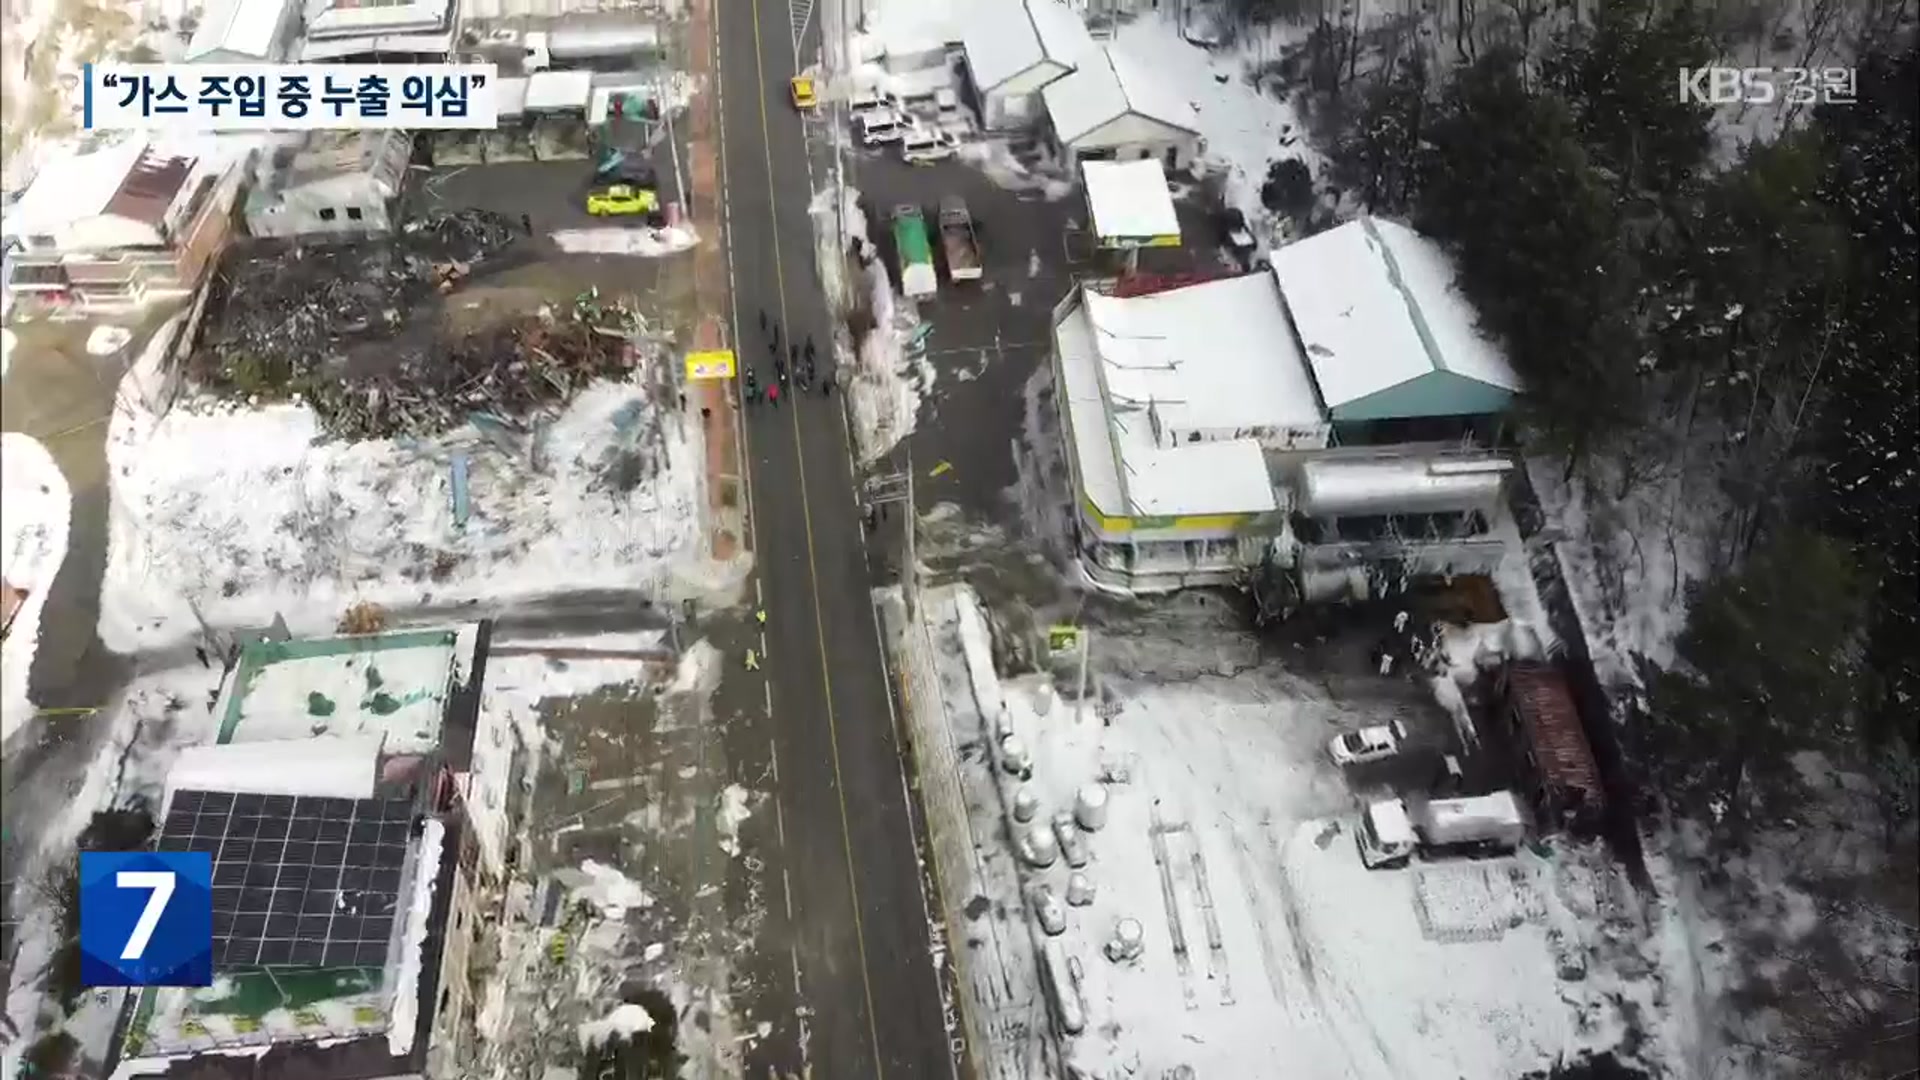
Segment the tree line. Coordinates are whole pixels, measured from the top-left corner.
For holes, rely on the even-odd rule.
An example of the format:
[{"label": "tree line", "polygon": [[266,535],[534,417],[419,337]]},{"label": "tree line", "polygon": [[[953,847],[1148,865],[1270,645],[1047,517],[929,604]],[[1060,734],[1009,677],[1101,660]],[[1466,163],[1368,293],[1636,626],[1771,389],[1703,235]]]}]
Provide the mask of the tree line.
[{"label": "tree line", "polygon": [[1569,477],[1601,459],[1629,461],[1616,484],[1631,487],[1635,458],[1707,446],[1729,516],[1725,565],[1693,589],[1675,664],[1647,673],[1647,710],[1628,740],[1639,767],[1671,808],[1737,831],[1791,814],[1802,791],[1793,757],[1817,749],[1882,773],[1889,833],[1912,812],[1920,617],[1916,607],[1916,355],[1920,352],[1916,140],[1920,61],[1910,30],[1868,43],[1857,64],[1857,100],[1820,104],[1774,139],[1745,143],[1731,162],[1716,159],[1715,112],[1680,98],[1677,71],[1713,63],[1722,45],[1696,7],[1625,0],[1556,30],[1542,48],[1500,43],[1446,64],[1414,52],[1359,88],[1356,116],[1334,158],[1334,180],[1377,212],[1405,217],[1455,257],[1463,291],[1526,381],[1531,450],[1560,456]]}]

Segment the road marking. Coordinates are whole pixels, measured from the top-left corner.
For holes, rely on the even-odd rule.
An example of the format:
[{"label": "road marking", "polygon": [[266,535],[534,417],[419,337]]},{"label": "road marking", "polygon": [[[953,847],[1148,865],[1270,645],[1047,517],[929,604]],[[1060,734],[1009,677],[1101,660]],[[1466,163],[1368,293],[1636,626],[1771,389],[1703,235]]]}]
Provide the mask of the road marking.
[{"label": "road marking", "polygon": [[813,0],[788,0],[794,57],[794,67],[797,73],[805,67],[800,61],[801,44],[812,17],[814,5]]},{"label": "road marking", "polygon": [[[864,931],[864,927],[852,851],[849,810],[846,801],[826,645],[824,621],[819,600],[820,590],[799,417],[798,402],[790,411],[806,538],[808,574],[814,597],[816,632],[829,733],[835,792],[839,803],[843,846],[862,981],[876,1078],[882,1080],[884,1074]],[[777,296],[781,322],[790,327],[779,238],[775,177],[773,168],[760,17],[760,0],[752,0],[753,32],[765,166]]]},{"label": "road marking", "polygon": [[801,970],[797,955],[797,948],[790,945],[790,958],[792,962],[792,975],[794,991],[797,998],[801,996]]},{"label": "road marking", "polygon": [[769,679],[763,686],[766,711],[770,719],[773,710],[773,706],[771,690],[771,680]]},{"label": "road marking", "polygon": [[785,912],[790,925],[793,919],[793,908],[791,892],[790,874],[787,868],[783,865],[782,874]]}]

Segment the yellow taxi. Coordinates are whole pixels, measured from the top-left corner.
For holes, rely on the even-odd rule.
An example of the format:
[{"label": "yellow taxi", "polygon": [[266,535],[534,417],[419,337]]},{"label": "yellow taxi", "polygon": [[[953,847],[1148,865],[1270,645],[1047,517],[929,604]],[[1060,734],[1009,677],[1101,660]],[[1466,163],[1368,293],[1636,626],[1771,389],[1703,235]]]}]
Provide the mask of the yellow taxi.
[{"label": "yellow taxi", "polygon": [[816,110],[818,103],[817,91],[814,78],[810,76],[800,75],[790,79],[790,92],[792,103],[796,109],[805,112]]},{"label": "yellow taxi", "polygon": [[634,187],[630,185],[615,185],[590,193],[586,198],[586,210],[592,216],[609,216],[647,214],[657,209],[657,197],[654,191]]}]

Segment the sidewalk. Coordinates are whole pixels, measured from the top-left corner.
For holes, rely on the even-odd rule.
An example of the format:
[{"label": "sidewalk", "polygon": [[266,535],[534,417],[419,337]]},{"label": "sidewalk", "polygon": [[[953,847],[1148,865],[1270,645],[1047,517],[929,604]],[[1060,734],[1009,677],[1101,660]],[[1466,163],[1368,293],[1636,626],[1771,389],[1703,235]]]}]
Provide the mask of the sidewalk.
[{"label": "sidewalk", "polygon": [[[692,350],[696,351],[728,348],[728,321],[724,316],[731,306],[720,209],[722,197],[718,159],[712,0],[693,0],[690,6],[690,66],[695,92],[688,107],[689,172],[687,210],[701,241],[694,250],[696,328]],[[731,381],[706,381],[690,389],[689,408],[703,410],[711,558],[725,562],[753,543],[748,531],[737,421]]]}]

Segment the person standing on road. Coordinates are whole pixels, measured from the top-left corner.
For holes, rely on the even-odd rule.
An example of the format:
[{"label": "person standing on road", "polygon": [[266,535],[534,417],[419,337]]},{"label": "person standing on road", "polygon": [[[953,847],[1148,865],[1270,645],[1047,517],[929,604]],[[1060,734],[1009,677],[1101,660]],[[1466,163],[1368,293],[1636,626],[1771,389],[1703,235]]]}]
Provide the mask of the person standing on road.
[{"label": "person standing on road", "polygon": [[745,401],[750,407],[758,396],[757,379],[754,369],[748,368],[745,376],[746,390]]},{"label": "person standing on road", "polygon": [[779,403],[779,397],[780,389],[777,384],[770,384],[767,390],[768,400],[773,407],[777,408]]},{"label": "person standing on road", "polygon": [[762,334],[765,335],[769,329],[769,318],[765,307],[759,309],[759,323]]},{"label": "person standing on road", "polygon": [[833,389],[835,380],[833,375],[830,371],[824,378],[822,384],[822,391],[823,397],[830,397]]}]

